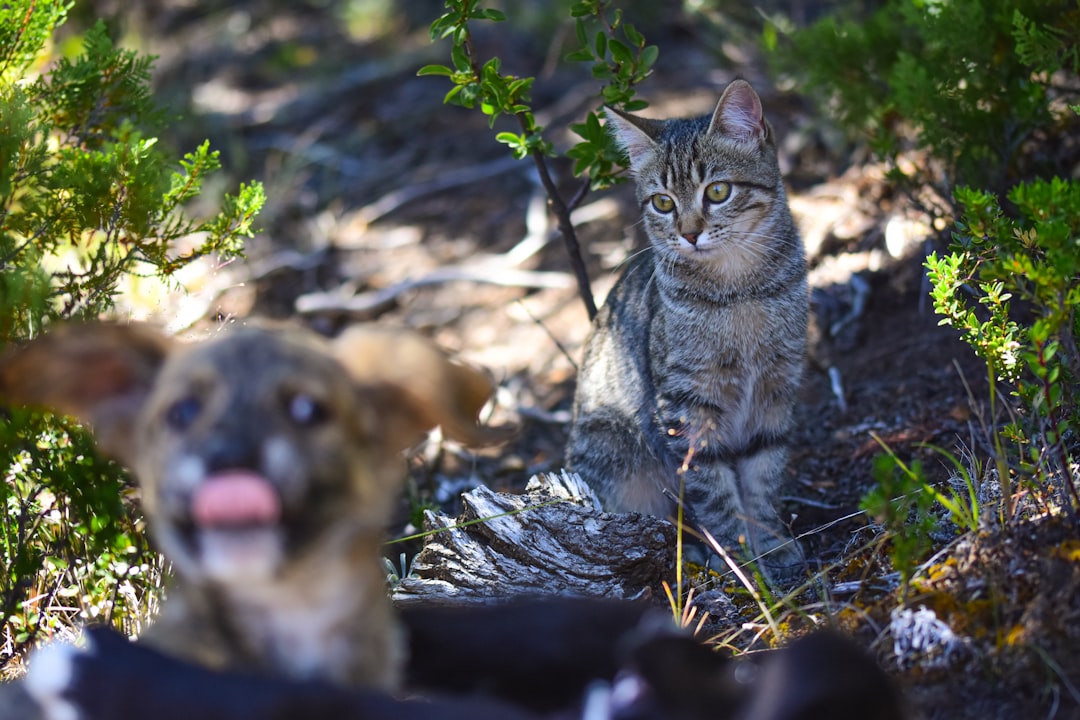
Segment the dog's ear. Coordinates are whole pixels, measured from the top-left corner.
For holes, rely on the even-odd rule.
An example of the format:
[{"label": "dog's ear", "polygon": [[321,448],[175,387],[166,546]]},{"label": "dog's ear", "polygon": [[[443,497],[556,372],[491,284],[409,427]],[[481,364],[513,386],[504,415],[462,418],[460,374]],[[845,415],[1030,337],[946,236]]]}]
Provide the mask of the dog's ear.
[{"label": "dog's ear", "polygon": [[62,412],[90,425],[100,448],[104,453],[129,465],[132,459],[132,436],[135,420],[173,344],[168,338],[148,326],[95,322],[83,324],[62,325],[20,347],[10,350],[0,357],[0,403],[23,405]]},{"label": "dog's ear", "polygon": [[452,360],[431,342],[409,331],[366,326],[353,326],[334,341],[334,354],[364,390],[369,392],[388,443],[398,448],[406,448],[420,439],[425,432],[439,425],[447,436],[470,445],[488,445],[508,439],[508,432],[478,425],[477,415],[493,392],[493,384],[487,374],[475,368]]}]

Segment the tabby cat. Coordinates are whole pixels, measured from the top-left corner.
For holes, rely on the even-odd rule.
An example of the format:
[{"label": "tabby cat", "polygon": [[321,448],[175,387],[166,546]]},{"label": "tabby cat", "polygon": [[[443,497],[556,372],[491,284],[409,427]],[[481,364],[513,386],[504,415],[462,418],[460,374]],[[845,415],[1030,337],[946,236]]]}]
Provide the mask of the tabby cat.
[{"label": "tabby cat", "polygon": [[775,509],[787,461],[787,445],[806,352],[808,297],[804,251],[786,201],[773,131],[763,115],[760,99],[748,83],[737,79],[726,88],[713,114],[694,119],[652,120],[608,110],[609,127],[628,154],[651,248],[635,257],[613,289],[592,328],[580,373],[567,452],[568,465],[592,485],[608,509],[670,515],[682,484],[687,515],[738,555],[740,543],[762,558],[759,564],[771,581],[786,584],[803,570],[800,546],[788,537]]}]

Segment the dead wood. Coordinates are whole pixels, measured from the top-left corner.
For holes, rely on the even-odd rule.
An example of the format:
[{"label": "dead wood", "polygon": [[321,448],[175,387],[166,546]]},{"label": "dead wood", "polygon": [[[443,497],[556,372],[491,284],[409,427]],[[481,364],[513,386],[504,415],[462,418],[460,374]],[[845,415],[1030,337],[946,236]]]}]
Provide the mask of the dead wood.
[{"label": "dead wood", "polygon": [[466,185],[470,185],[506,173],[520,171],[522,166],[518,160],[511,156],[464,167],[451,167],[440,172],[435,178],[425,181],[415,180],[381,197],[377,201],[362,208],[356,213],[355,220],[365,227],[407,204],[428,196]]},{"label": "dead wood", "polygon": [[527,288],[561,288],[572,287],[574,282],[570,274],[559,272],[518,270],[497,262],[472,261],[466,265],[453,266],[440,268],[418,278],[410,278],[384,288],[353,295],[346,295],[340,292],[312,293],[297,298],[295,309],[300,315],[333,314],[349,315],[353,320],[368,320],[376,317],[395,305],[399,297],[406,292],[422,287],[453,282],[468,282]]},{"label": "dead wood", "polygon": [[564,472],[532,477],[523,495],[497,493],[481,486],[462,496],[463,512],[456,518],[429,511],[425,519],[426,530],[436,530],[414,562],[411,574],[398,585],[392,597],[399,606],[417,602],[453,604],[484,601],[522,595],[571,595],[627,599],[661,592],[661,582],[673,578],[675,528],[664,520],[636,513],[619,514],[603,512],[595,495],[577,475]]}]

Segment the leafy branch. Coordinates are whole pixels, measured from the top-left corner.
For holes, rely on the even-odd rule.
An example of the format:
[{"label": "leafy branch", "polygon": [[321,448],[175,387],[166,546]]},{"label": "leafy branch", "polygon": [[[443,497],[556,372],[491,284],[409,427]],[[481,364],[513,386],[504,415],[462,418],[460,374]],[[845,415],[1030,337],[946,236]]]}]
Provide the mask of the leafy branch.
[{"label": "leafy branch", "polygon": [[[446,76],[453,85],[443,102],[469,108],[480,107],[493,129],[500,116],[514,117],[518,131],[498,131],[495,139],[508,146],[517,159],[531,157],[555,215],[577,280],[579,291],[591,320],[597,312],[571,214],[591,190],[603,189],[623,180],[625,163],[621,152],[603,129],[597,111],[590,111],[584,122],[570,126],[583,140],[564,153],[574,161],[573,175],[587,177],[569,198],[564,198],[552,176],[547,159],[557,156],[553,144],[544,138],[544,128],[538,125],[532,108],[530,94],[535,78],[502,73],[502,60],[496,56],[481,62],[469,23],[476,21],[504,22],[507,16],[499,10],[480,7],[480,0],[446,0],[447,11],[433,22],[430,29],[432,40],[451,39],[451,66],[429,65],[419,69],[418,75]],[[632,25],[623,22],[621,9],[611,9],[611,0],[580,0],[571,7],[579,48],[566,56],[568,61],[593,62],[593,76],[605,83],[599,94],[603,102],[632,112],[648,105],[634,98],[634,86],[647,77],[659,54]]]}]

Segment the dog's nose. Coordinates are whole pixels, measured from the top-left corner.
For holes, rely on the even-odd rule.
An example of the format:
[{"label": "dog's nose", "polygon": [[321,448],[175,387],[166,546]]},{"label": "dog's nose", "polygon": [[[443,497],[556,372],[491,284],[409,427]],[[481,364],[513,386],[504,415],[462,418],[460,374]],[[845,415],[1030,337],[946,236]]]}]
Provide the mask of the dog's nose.
[{"label": "dog's nose", "polygon": [[247,432],[234,428],[232,429],[219,429],[203,444],[202,453],[204,462],[209,473],[240,469],[258,470],[260,462],[259,443]]}]

